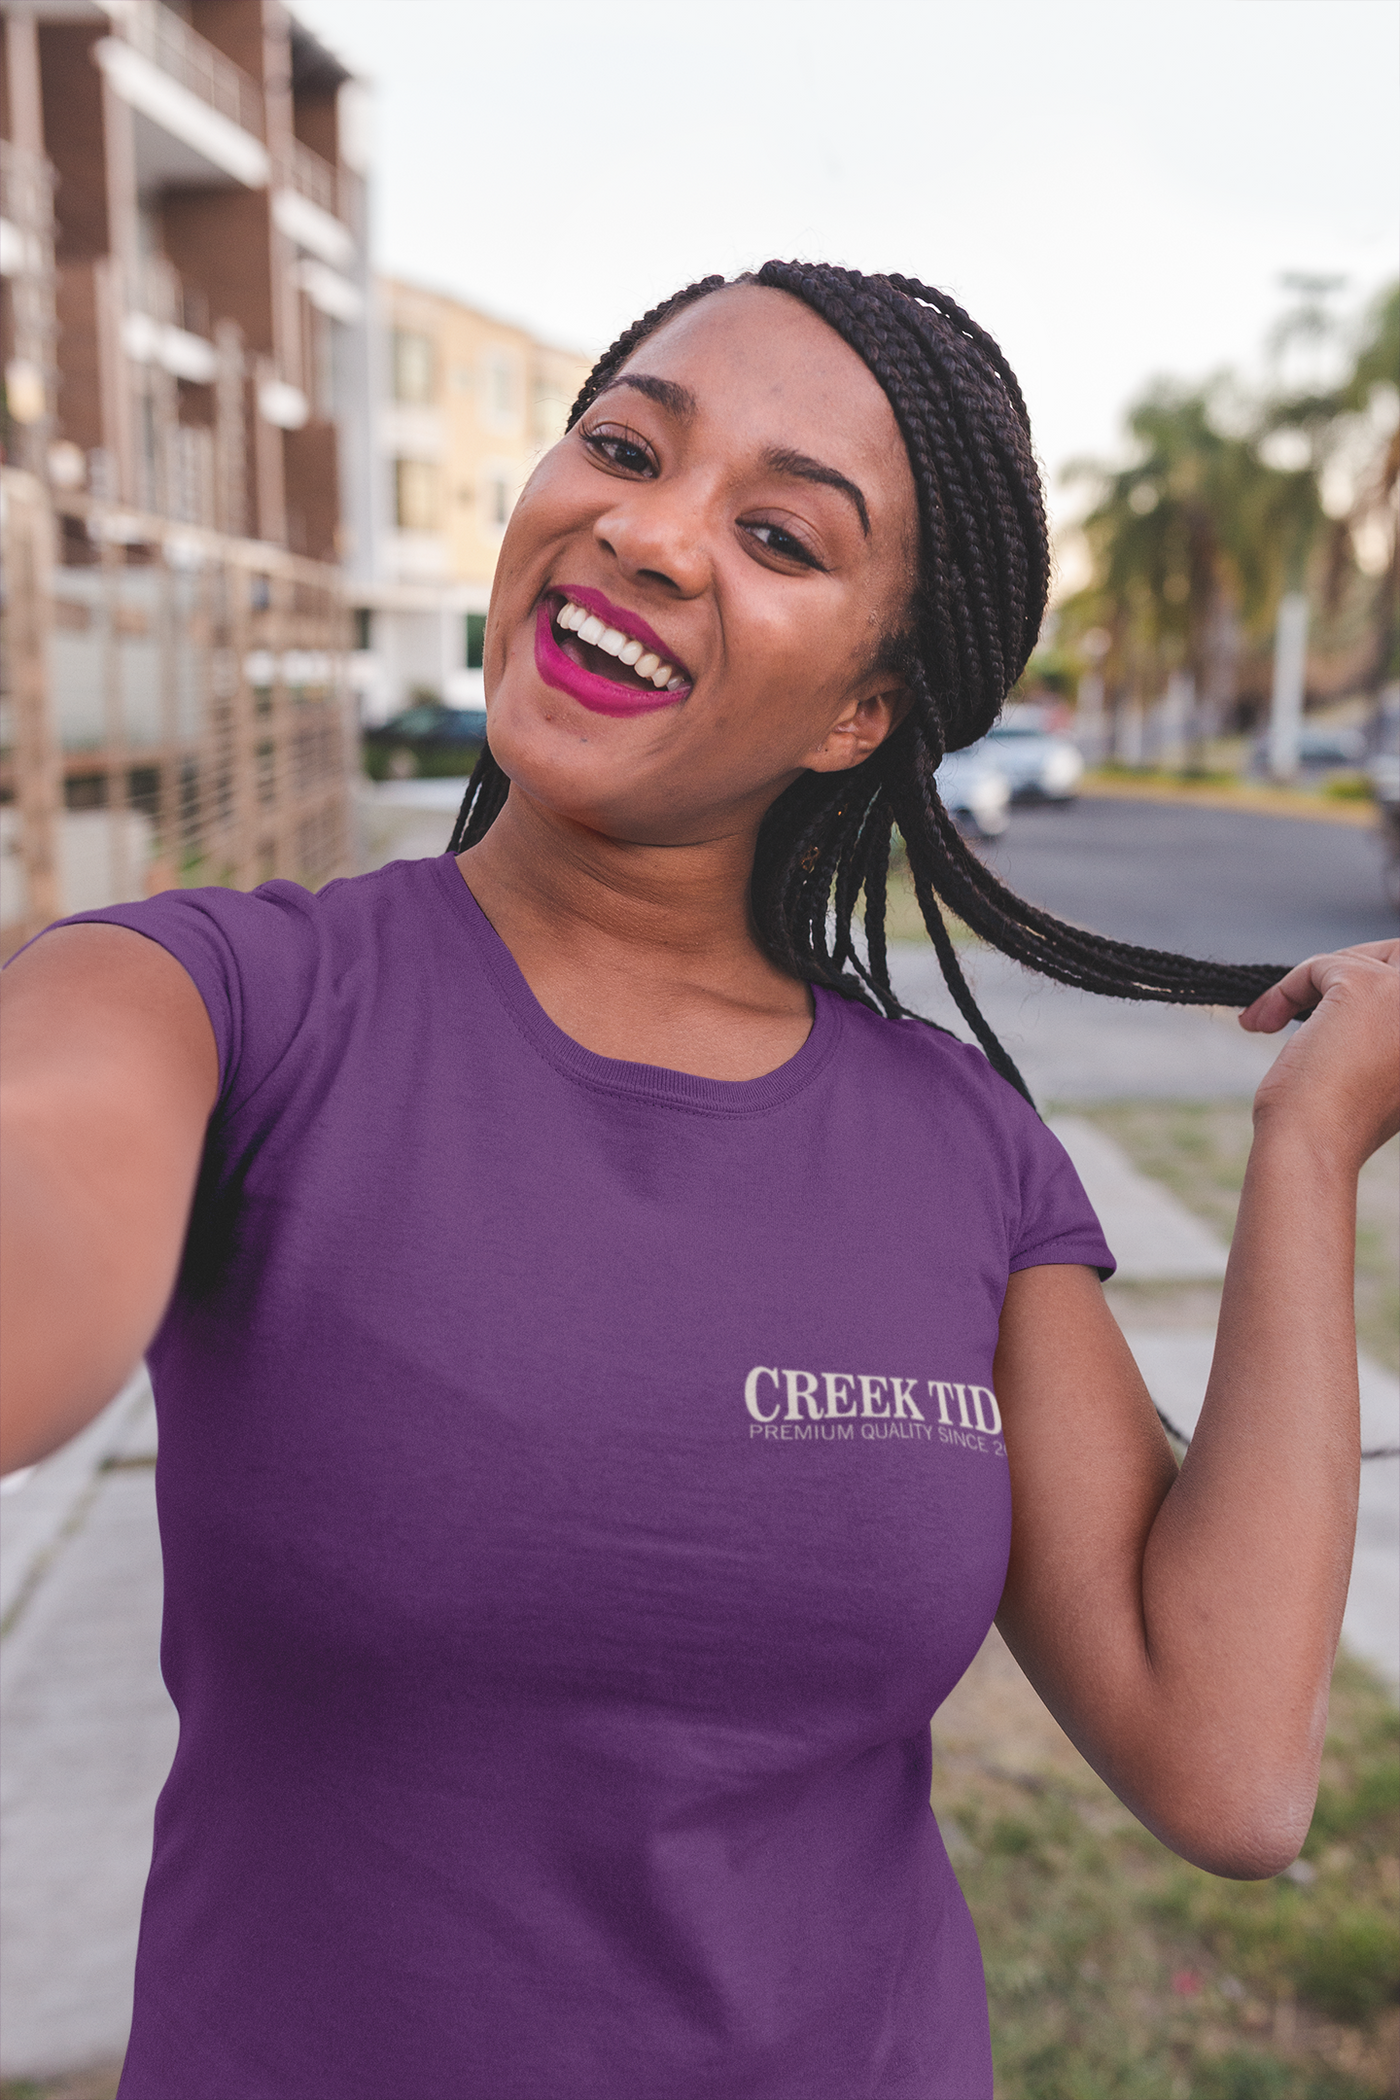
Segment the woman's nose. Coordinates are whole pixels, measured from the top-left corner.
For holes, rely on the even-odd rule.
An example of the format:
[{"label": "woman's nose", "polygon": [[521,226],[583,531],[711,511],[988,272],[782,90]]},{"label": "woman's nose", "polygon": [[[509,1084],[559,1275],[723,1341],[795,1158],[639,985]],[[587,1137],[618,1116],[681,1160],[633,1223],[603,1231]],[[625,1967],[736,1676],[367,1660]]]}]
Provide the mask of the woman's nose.
[{"label": "woman's nose", "polygon": [[614,556],[624,573],[659,583],[679,597],[698,596],[709,581],[711,566],[703,508],[694,493],[687,497],[677,484],[667,488],[644,484],[628,486],[595,522],[595,539]]}]

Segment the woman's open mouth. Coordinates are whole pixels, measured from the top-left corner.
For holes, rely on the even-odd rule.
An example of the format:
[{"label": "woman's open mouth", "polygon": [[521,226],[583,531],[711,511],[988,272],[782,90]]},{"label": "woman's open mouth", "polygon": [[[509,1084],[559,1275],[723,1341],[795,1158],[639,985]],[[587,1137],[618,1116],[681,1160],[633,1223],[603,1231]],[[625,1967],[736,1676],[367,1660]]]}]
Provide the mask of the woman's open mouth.
[{"label": "woman's open mouth", "polygon": [[544,594],[536,615],[535,659],[538,673],[547,682],[595,712],[629,716],[680,703],[692,689],[691,675],[647,624],[589,587],[557,587]]}]

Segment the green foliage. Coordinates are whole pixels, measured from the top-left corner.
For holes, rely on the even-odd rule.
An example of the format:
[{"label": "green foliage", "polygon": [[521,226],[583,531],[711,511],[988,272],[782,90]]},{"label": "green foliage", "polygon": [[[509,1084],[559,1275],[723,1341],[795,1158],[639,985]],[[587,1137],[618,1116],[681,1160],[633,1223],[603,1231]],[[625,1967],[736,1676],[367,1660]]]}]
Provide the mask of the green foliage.
[{"label": "green foliage", "polygon": [[1310,1859],[1323,1841],[1348,1839],[1368,1827],[1392,1829],[1400,1837],[1400,1753],[1393,1725],[1372,1755],[1359,1757],[1353,1766],[1349,1784],[1342,1788],[1323,1780],[1305,1854]]},{"label": "green foliage", "polygon": [[996,1819],[990,1834],[989,1849],[993,1854],[1010,1858],[1032,1857],[1041,1858],[1037,1832],[1029,1823],[1020,1818],[1003,1816]]},{"label": "green foliage", "polygon": [[[1251,1105],[1236,1101],[1185,1103],[1143,1101],[1076,1108],[1123,1146],[1138,1169],[1160,1180],[1229,1242],[1252,1139]],[[1356,1258],[1356,1305],[1358,1337],[1366,1352],[1393,1371],[1400,1368],[1400,1141],[1394,1139],[1365,1164],[1359,1183]],[[1114,1283],[1109,1290],[1117,1296],[1134,1287]]]},{"label": "green foliage", "polygon": [[1120,624],[1127,615],[1136,641],[1167,663],[1184,663],[1202,675],[1207,626],[1227,594],[1247,624],[1261,631],[1270,625],[1279,594],[1324,517],[1316,479],[1307,469],[1286,473],[1264,463],[1251,436],[1231,434],[1221,428],[1222,385],[1188,390],[1160,381],[1128,412],[1128,430],[1135,456],[1131,465],[1113,473],[1081,463],[1070,474],[1097,479],[1101,491],[1084,527],[1096,562],[1096,590]]},{"label": "green foliage", "polygon": [[[1128,462],[1118,468],[1087,460],[1071,463],[1065,478],[1090,485],[1093,500],[1083,526],[1093,565],[1092,582],[1061,607],[1056,648],[1085,662],[1083,639],[1097,629],[1107,689],[1155,698],[1171,670],[1187,670],[1209,714],[1223,722],[1247,657],[1256,683],[1265,682],[1278,600],[1284,591],[1306,588],[1323,623],[1351,611],[1346,636],[1352,654],[1369,626],[1372,644],[1359,683],[1377,687],[1388,673],[1396,644],[1393,499],[1400,468],[1400,448],[1384,417],[1373,416],[1378,389],[1394,389],[1400,373],[1400,286],[1377,300],[1352,333],[1341,377],[1334,386],[1250,395],[1228,374],[1191,387],[1160,378],[1131,406],[1126,419]],[[1274,335],[1277,350],[1303,341],[1342,351],[1345,333],[1313,296],[1284,317]],[[1388,534],[1392,555],[1389,573],[1364,577],[1356,561],[1356,533]],[[1322,497],[1329,472],[1344,460],[1354,494],[1344,515],[1329,514]]]},{"label": "green foliage", "polygon": [[1400,1997],[1400,1929],[1392,1918],[1371,1913],[1345,1916],[1307,1938],[1298,1966],[1299,1993],[1337,2020],[1353,2022],[1365,2019]]},{"label": "green foliage", "polygon": [[1193,2100],[1367,2100],[1373,2090],[1344,2075],[1330,2070],[1301,2074],[1276,2060],[1251,2053],[1236,2051],[1199,2067],[1192,2089]]},{"label": "green foliage", "polygon": [[1087,1770],[1040,1776],[1019,1784],[988,1770],[934,1798],[982,1943],[989,1992],[998,2100],[1312,2100],[1379,2100],[1393,2089],[1396,1993],[1400,1970],[1395,1894],[1400,1868],[1400,1747],[1390,1698],[1363,1667],[1343,1657],[1334,1680],[1324,1782],[1301,1873],[1254,1884],[1225,1881],[1182,1863],[1128,1817]]},{"label": "green foliage", "polygon": [[1276,1991],[1284,1984],[1330,2019],[1354,2024],[1365,2021],[1400,1996],[1400,1930],[1378,1887],[1369,1891],[1352,1858],[1321,1872],[1314,1883],[1302,1888],[1285,1879],[1237,1886],[1179,1872],[1159,1901],[1160,1916],[1206,1946],[1216,1963],[1260,1989]]}]

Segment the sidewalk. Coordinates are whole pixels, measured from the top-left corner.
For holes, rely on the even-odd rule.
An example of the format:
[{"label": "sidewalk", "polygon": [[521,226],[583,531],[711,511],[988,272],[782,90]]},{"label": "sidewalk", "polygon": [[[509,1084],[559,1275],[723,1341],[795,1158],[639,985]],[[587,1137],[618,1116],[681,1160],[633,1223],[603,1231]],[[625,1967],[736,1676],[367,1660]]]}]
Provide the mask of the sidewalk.
[{"label": "sidewalk", "polygon": [[5,1866],[0,1899],[0,2070],[5,2076],[70,2069],[120,2057],[127,2033],[141,1893],[149,1863],[153,1804],[174,1752],[178,1723],[160,1676],[158,1659],[162,1587],[154,1492],[155,1423],[148,1385],[143,1374],[71,1445],[41,1466],[0,1504],[5,1633],[0,1646],[0,1850]]},{"label": "sidewalk", "polygon": [[[1251,1035],[1240,1029],[1235,1015],[1221,1010],[1121,1001],[1081,992],[1034,975],[997,951],[979,948],[961,951],[960,959],[983,1014],[1017,1064],[1039,1104],[1091,1103],[1123,1099],[1178,1100],[1252,1096],[1285,1038]],[[948,992],[931,945],[900,942],[890,946],[891,976],[895,991],[909,1007],[967,1040],[971,1033]]]}]

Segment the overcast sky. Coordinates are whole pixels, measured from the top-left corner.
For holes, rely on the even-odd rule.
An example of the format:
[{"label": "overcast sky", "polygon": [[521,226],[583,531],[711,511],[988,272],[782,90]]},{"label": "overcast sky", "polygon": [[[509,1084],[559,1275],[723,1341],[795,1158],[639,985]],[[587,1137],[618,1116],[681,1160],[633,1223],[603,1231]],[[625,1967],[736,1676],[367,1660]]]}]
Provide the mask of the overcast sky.
[{"label": "overcast sky", "polygon": [[1350,306],[1395,272],[1400,229],[1396,144],[1400,99],[1400,0],[699,0],[292,0],[295,13],[373,84],[377,267],[463,296],[563,343],[596,350],[660,296],[693,277],[793,254],[903,271],[947,288],[1000,339],[1023,382],[1057,510],[1056,472],[1071,456],[1114,451],[1124,404],[1151,374],[1195,375],[1256,361],[1290,270],[1346,277]]}]

